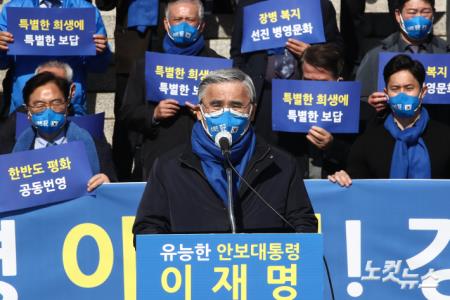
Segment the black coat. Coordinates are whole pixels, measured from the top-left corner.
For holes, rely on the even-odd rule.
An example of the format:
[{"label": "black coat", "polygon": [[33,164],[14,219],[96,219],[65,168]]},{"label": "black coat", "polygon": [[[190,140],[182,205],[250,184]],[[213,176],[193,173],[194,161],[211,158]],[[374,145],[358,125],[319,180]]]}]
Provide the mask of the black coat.
[{"label": "black coat", "polygon": [[99,160],[100,172],[107,175],[111,182],[116,182],[118,181],[114,163],[112,157],[112,152],[111,145],[107,141],[105,136],[101,137],[92,137],[94,141]]},{"label": "black coat", "polygon": [[16,114],[15,112],[10,115],[6,117],[0,119],[0,154],[7,154],[11,153],[15,143],[16,123]]},{"label": "black coat", "polygon": [[[352,178],[377,179],[389,178],[391,162],[395,144],[395,140],[385,128],[383,123],[380,123],[375,126],[370,128],[355,141],[350,151],[347,164],[347,171]],[[430,120],[422,136],[430,157],[431,165],[431,178],[436,179],[450,179],[450,127],[435,121]]]},{"label": "black coat", "polygon": [[[130,129],[143,135],[143,139],[141,153],[141,159],[143,163],[144,180],[146,180],[155,159],[166,152],[181,144],[189,144],[192,129],[195,119],[192,113],[186,108],[182,106],[177,116],[162,121],[156,125],[152,121],[154,110],[158,103],[146,101],[145,76],[145,60],[143,59],[137,61],[133,68],[129,78],[127,87],[120,112],[120,118],[126,125]],[[197,56],[222,58],[213,50],[206,47]],[[197,101],[194,98],[192,102]]]},{"label": "black coat", "polygon": [[[191,145],[177,148],[156,160],[140,203],[133,229],[133,234],[164,233],[211,233],[230,232],[230,224],[227,211],[223,201],[209,184],[202,169],[200,159],[192,152]],[[292,156],[268,145],[257,138],[255,151],[244,173],[244,177],[255,190],[295,227],[295,232],[317,232],[317,221],[301,176],[302,172]],[[238,194],[239,199],[235,199],[235,208],[237,232],[280,232],[293,231],[249,189],[242,182]]]}]

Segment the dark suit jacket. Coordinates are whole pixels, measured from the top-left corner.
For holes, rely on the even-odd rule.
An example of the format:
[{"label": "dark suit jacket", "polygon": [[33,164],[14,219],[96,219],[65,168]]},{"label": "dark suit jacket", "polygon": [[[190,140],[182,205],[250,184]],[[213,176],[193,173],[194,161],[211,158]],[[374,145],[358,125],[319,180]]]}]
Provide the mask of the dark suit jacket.
[{"label": "dark suit jacket", "polygon": [[0,154],[7,154],[11,153],[15,143],[16,121],[16,114],[14,111],[14,113],[6,117],[0,119]]},{"label": "dark suit jacket", "polygon": [[[143,142],[141,151],[144,171],[143,175],[145,181],[155,159],[178,145],[190,143],[190,138],[192,129],[195,119],[191,112],[183,106],[175,117],[162,121],[158,124],[153,124],[152,119],[157,103],[146,101],[145,78],[144,70],[145,66],[145,60],[141,59],[134,64],[128,83],[120,112],[120,118],[126,125],[129,129],[143,134]],[[213,50],[205,47],[198,56],[211,57],[221,57]]]},{"label": "dark suit jacket", "polygon": [[[378,179],[389,178],[391,162],[395,144],[395,140],[388,131],[384,127],[384,123],[379,124],[370,128],[356,140],[352,147],[348,158],[347,171],[352,178]],[[431,165],[431,178],[436,179],[438,178],[445,179],[450,179],[450,127],[435,121],[430,120],[422,136],[427,148],[430,157]]]}]

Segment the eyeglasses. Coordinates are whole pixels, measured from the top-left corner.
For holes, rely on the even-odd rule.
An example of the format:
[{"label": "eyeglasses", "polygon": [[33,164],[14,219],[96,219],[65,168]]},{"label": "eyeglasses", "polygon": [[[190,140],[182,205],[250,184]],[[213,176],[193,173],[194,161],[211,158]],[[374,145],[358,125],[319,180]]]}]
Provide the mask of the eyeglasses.
[{"label": "eyeglasses", "polygon": [[245,105],[239,102],[232,102],[229,106],[225,106],[221,103],[217,102],[213,102],[213,103],[209,105],[205,105],[204,103],[200,104],[205,108],[205,113],[223,113],[225,108],[227,108],[231,109],[240,113],[248,113],[249,109],[249,107],[253,104],[250,102]]},{"label": "eyeglasses", "polygon": [[66,109],[68,102],[62,99],[54,99],[49,102],[39,101],[35,102],[34,105],[28,105],[29,110],[33,113],[37,113],[42,112],[48,108],[51,108],[53,111],[58,112],[62,112]]}]

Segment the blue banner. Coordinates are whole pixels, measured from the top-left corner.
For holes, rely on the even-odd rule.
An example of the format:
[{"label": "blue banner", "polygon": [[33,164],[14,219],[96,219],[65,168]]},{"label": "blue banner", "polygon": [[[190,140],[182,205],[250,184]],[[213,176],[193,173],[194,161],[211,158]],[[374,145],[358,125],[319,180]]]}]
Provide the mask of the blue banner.
[{"label": "blue banner", "polygon": [[95,8],[36,8],[6,7],[7,13],[7,30],[14,35],[14,43],[9,45],[8,54],[13,55],[65,56],[83,56],[96,55],[96,48],[93,40],[93,36],[96,31],[95,16]]},{"label": "blue banner", "polygon": [[[450,54],[407,54],[414,59],[419,61],[424,65],[426,73],[425,82],[428,88],[427,92],[424,97],[423,102],[429,104],[450,104],[450,74],[448,74],[448,70],[450,70]],[[385,87],[385,84],[383,76],[383,71],[385,66],[390,59],[396,55],[406,53],[381,52],[379,55],[378,78],[378,91],[383,91]]]},{"label": "blue banner", "polygon": [[176,99],[181,106],[187,101],[195,104],[198,103],[198,86],[203,78],[211,71],[221,69],[232,68],[232,60],[224,59],[193,56],[188,56],[158,53],[156,52],[147,52],[145,65],[146,91],[146,97],[148,101],[158,102],[165,99]]},{"label": "blue banner", "polygon": [[359,129],[360,83],[356,82],[309,81],[289,80],[274,79],[272,82],[272,127],[275,131],[298,132],[308,132],[312,125],[321,127],[333,133],[357,133]]},{"label": "blue banner", "polygon": [[76,198],[86,194],[87,184],[88,180],[92,177],[92,173],[84,146],[83,142],[73,142],[65,144],[42,149],[19,152],[4,155],[0,155],[0,189],[2,196],[2,201],[0,201],[0,212],[12,211]]},{"label": "blue banner", "polygon": [[305,182],[316,213],[320,214],[324,239],[325,256],[329,264],[335,299],[361,299],[368,300],[391,299],[399,300],[424,299],[435,300],[450,298],[450,249],[448,244],[450,240],[450,205],[447,197],[450,186],[450,180],[353,180],[353,184],[347,189],[326,181],[313,180]]},{"label": "blue banner", "polygon": [[[336,300],[353,299],[378,300],[382,299],[435,300],[450,298],[450,288],[449,215],[449,203],[446,196],[450,187],[450,180],[355,180],[350,188],[346,189],[325,181],[306,180],[306,186],[316,212],[320,216],[324,241],[324,249],[331,275]],[[54,205],[1,215],[0,224],[0,293],[4,299],[88,300],[93,299],[113,299],[136,300],[136,260],[131,230],[136,212],[145,184],[122,184],[104,184],[97,189],[94,196],[86,196]],[[176,294],[157,299],[168,299],[172,296],[185,299],[181,290]],[[183,254],[177,247],[174,261],[181,260]],[[175,273],[168,273],[170,287],[175,281]],[[195,259],[204,252],[194,246]],[[271,293],[257,300],[273,299]],[[249,289],[256,290],[261,287],[248,285]],[[216,296],[202,299],[223,299]],[[304,258],[300,246],[300,261]],[[296,299],[303,299],[300,291]],[[231,292],[224,299],[232,299]],[[212,243],[209,237],[203,243]],[[184,292],[185,280],[180,287]],[[328,293],[324,299],[332,299]],[[178,247],[179,240],[172,242]],[[325,292],[330,290],[325,283]],[[231,283],[231,272],[227,282]],[[269,239],[261,242],[271,243]]]},{"label": "blue banner", "polygon": [[226,234],[205,235],[145,235],[137,237],[137,251],[138,299],[274,299],[320,299],[323,292],[322,237],[318,234]]},{"label": "blue banner", "polygon": [[[104,125],[105,113],[103,112],[97,114],[81,116],[70,116],[66,119],[73,122],[90,133],[93,138],[100,139],[104,137]],[[18,112],[16,114],[16,140],[20,135],[20,134],[32,124],[28,118],[26,114]]]},{"label": "blue banner", "polygon": [[96,189],[96,196],[86,196],[73,200],[42,208],[24,211],[14,215],[2,215],[0,222],[0,258],[1,262],[0,293],[4,299],[84,300],[101,299],[113,299],[136,300],[136,279],[135,252],[131,230],[139,201],[145,185],[141,184],[105,184]]},{"label": "blue banner", "polygon": [[318,43],[325,42],[321,8],[319,0],[269,0],[246,6],[243,9],[243,25],[241,53],[284,47],[289,38],[300,40],[306,43]]}]

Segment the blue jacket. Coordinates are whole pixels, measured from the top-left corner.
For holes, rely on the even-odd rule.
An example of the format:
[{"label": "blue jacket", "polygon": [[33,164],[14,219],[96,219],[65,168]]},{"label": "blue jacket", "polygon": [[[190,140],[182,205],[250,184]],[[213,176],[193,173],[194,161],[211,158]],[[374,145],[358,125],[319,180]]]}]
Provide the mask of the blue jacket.
[{"label": "blue jacket", "polygon": [[[57,57],[49,56],[11,56],[2,51],[0,53],[0,69],[5,69],[12,68],[13,72],[12,74],[13,78],[12,96],[10,109],[10,113],[14,111],[24,103],[22,95],[22,90],[27,80],[32,77],[37,67],[42,63],[47,61],[56,59],[68,63],[73,69],[73,80],[76,85],[76,92],[72,102],[73,107],[76,115],[82,115],[86,114],[86,109],[85,105],[86,97],[86,81],[88,72],[93,72],[100,73],[106,71],[112,56],[109,46],[102,54],[93,56],[61,56]],[[7,31],[7,22],[6,7],[39,7],[39,0],[13,0],[4,5],[0,15],[0,31]],[[95,7],[86,0],[62,0],[63,8],[84,8]],[[96,9],[96,33],[101,34],[106,36],[106,31],[98,9]]]},{"label": "blue jacket", "polygon": [[[89,162],[92,169],[93,174],[97,174],[100,173],[100,165],[95,143],[90,134],[85,130],[81,128],[73,122],[69,122],[66,133],[66,137],[68,142],[81,141],[84,143]],[[27,129],[19,136],[13,149],[13,152],[32,150],[34,146],[34,141],[36,137],[36,130],[31,126]]]}]

